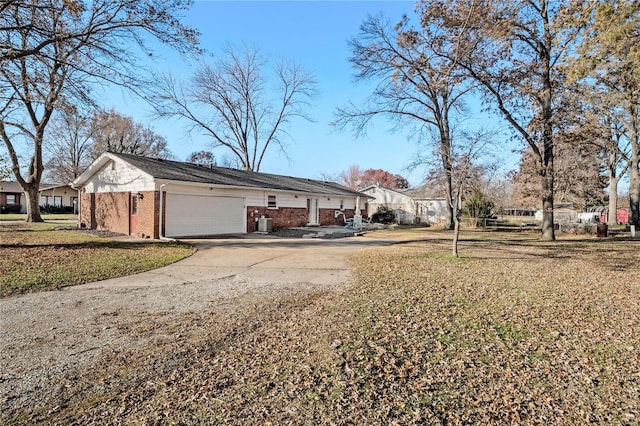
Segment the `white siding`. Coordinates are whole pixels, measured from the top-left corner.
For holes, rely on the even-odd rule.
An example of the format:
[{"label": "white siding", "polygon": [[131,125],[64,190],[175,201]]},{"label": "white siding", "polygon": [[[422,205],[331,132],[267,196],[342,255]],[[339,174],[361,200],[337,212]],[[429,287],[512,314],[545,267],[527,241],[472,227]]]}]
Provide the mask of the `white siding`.
[{"label": "white siding", "polygon": [[[246,201],[246,206],[257,207],[268,207],[268,195],[276,195],[277,208],[307,208],[307,198],[315,198],[319,200],[319,207],[324,209],[327,208],[339,210],[340,206],[340,201],[344,200],[343,204],[345,209],[351,209],[355,208],[355,198],[322,195],[286,192],[282,191],[245,188],[227,188],[198,184],[167,183],[163,188],[163,192],[172,193],[234,197],[243,197]],[[361,207],[364,207],[365,197],[361,197]],[[156,183],[155,189],[159,191],[161,183]]]},{"label": "white siding", "polygon": [[149,175],[130,165],[120,160],[110,161],[96,173],[92,177],[86,184],[85,188],[87,193],[122,192],[153,191],[155,187],[153,178]]},{"label": "white siding", "polygon": [[376,212],[379,206],[386,206],[396,212],[397,220],[401,223],[413,223],[416,217],[420,218],[421,222],[427,222],[437,224],[445,220],[447,212],[447,205],[446,200],[440,199],[413,199],[408,196],[386,188],[380,187],[373,187],[362,192],[376,198],[368,201],[368,215],[370,216]]}]

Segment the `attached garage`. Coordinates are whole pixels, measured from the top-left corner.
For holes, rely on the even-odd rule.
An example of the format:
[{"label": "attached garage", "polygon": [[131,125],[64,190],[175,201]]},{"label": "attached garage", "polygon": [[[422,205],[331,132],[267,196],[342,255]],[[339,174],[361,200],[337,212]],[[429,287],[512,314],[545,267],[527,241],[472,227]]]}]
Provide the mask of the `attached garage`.
[{"label": "attached garage", "polygon": [[165,213],[166,217],[165,232],[166,237],[182,237],[242,233],[246,233],[246,222],[245,199],[237,197],[226,197],[167,193],[165,201]]},{"label": "attached garage", "polygon": [[73,183],[73,188],[79,190],[79,222],[81,227],[111,231],[146,238],[162,238],[201,237],[230,234],[244,234],[257,231],[260,217],[270,218],[274,230],[289,227],[305,226],[311,223],[318,225],[344,225],[347,218],[363,213],[358,200],[365,195],[336,183],[317,180],[181,162],[121,153],[106,152],[93,162]]}]

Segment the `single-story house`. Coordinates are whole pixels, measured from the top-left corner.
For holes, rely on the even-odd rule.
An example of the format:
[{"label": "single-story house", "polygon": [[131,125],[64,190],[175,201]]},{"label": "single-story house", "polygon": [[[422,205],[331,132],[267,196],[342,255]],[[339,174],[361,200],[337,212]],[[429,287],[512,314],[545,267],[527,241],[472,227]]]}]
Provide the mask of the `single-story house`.
[{"label": "single-story house", "polygon": [[367,202],[367,214],[369,217],[375,213],[379,207],[383,206],[393,210],[396,214],[396,221],[401,224],[425,223],[434,224],[442,224],[446,221],[448,204],[445,197],[441,197],[436,195],[432,188],[425,185],[417,188],[409,189],[392,189],[381,186],[374,185],[361,189],[361,192],[373,198]]},{"label": "single-story house", "polygon": [[26,205],[24,203],[25,199],[22,188],[18,182],[4,182],[0,181],[0,214],[5,213],[22,213],[26,212]]},{"label": "single-story house", "polygon": [[[554,217],[554,224],[565,225],[578,222],[578,214],[577,210],[573,208],[573,203],[554,203],[553,211]],[[537,222],[543,222],[543,210],[540,209],[535,212],[534,219]]]},{"label": "single-story house", "polygon": [[258,230],[258,221],[266,217],[272,229],[291,227],[344,224],[345,218],[353,217],[357,210],[361,215],[366,195],[336,183],[300,178],[151,158],[133,155],[108,152],[100,155],[71,185],[80,190],[80,225],[91,229],[108,230],[129,235],[153,238],[166,237],[186,237],[254,232]]},{"label": "single-story house", "polygon": [[[67,184],[56,184],[42,183],[40,186],[40,196],[39,205],[44,212],[51,207],[62,209],[70,213],[77,213],[78,191],[72,188]],[[26,213],[26,196],[22,188],[18,182],[13,181],[11,182],[0,182],[0,213]]]},{"label": "single-story house", "polygon": [[67,212],[77,214],[78,212],[78,191],[74,189],[68,184],[63,185],[49,184],[42,184],[40,190],[40,200],[39,202],[41,209],[46,210],[52,207],[55,209],[61,209]]}]

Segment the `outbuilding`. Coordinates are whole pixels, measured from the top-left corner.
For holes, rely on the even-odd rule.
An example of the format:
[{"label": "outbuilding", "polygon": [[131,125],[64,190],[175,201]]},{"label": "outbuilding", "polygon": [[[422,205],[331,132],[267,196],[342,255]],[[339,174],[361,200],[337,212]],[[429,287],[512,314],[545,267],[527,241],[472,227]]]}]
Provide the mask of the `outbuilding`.
[{"label": "outbuilding", "polygon": [[107,230],[129,235],[152,238],[167,237],[187,237],[257,232],[259,219],[267,219],[272,229],[306,226],[331,225],[343,225],[345,219],[361,213],[366,195],[332,182],[194,164],[127,154],[107,152],[101,155],[71,184],[80,191],[79,225],[90,229]]}]

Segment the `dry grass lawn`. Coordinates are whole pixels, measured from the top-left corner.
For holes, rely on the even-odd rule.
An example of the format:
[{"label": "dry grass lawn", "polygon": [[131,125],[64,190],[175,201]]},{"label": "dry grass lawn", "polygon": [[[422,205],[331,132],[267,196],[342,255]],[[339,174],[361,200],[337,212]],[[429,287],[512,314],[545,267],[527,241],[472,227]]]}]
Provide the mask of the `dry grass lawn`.
[{"label": "dry grass lawn", "polygon": [[132,274],[160,267],[175,262],[192,254],[195,249],[183,244],[167,244],[154,241],[135,242],[129,241],[116,241],[72,230],[57,229],[56,225],[45,223],[0,223],[0,297],[32,291],[50,290],[70,285],[79,284]]},{"label": "dry grass lawn", "polygon": [[139,352],[113,353],[88,370],[64,378],[59,388],[52,390],[47,404],[28,413],[12,413],[4,420],[40,424],[382,424],[386,425],[431,424],[640,424],[640,241],[576,238],[546,243],[529,234],[465,233],[460,246],[462,259],[449,256],[450,234],[413,230],[411,237],[423,239],[387,248],[366,250],[352,257],[353,281],[341,292],[282,300],[265,300],[246,309],[184,315],[178,320],[140,315],[137,322],[122,324],[123,332],[147,336],[151,333],[174,336]]}]

